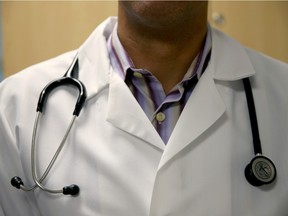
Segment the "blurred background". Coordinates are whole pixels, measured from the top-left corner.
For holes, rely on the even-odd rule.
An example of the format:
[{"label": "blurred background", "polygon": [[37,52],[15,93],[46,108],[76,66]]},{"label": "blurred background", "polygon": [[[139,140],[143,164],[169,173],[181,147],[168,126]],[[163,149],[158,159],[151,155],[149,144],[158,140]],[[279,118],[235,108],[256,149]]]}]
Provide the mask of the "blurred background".
[{"label": "blurred background", "polygon": [[[6,77],[27,67],[70,50],[77,49],[89,35],[99,23],[109,16],[117,16],[117,1],[0,1],[0,77]],[[209,10],[208,17],[211,25],[225,32],[247,46],[273,57],[283,61],[288,62],[288,1],[211,1],[209,4]]]}]

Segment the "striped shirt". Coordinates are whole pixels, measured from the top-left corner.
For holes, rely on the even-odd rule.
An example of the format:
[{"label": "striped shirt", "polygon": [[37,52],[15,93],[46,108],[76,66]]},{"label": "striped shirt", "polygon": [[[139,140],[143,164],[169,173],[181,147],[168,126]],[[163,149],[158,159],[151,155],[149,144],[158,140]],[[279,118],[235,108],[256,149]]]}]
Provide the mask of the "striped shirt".
[{"label": "striped shirt", "polygon": [[191,64],[187,72],[180,83],[179,83],[166,95],[163,89],[162,85],[152,73],[144,69],[140,69],[135,67],[131,59],[122,45],[117,34],[117,24],[107,42],[109,56],[113,70],[124,80],[136,99],[164,142],[167,143],[180,115],[186,103],[202,73],[205,70],[206,60],[209,56],[211,48],[211,32],[209,27],[208,29],[205,42],[203,45],[201,50]]}]

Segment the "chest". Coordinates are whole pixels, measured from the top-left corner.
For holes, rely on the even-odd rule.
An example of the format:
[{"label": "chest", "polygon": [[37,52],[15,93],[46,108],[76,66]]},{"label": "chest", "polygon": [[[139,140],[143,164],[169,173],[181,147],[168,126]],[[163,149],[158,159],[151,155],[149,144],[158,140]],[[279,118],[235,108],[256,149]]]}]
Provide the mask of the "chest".
[{"label": "chest", "polygon": [[[264,188],[255,188],[246,181],[244,174],[245,167],[253,156],[253,150],[247,108],[244,94],[239,84],[234,86],[223,86],[218,88],[225,106],[225,112],[206,125],[204,130],[196,133],[200,126],[189,119],[187,112],[194,109],[193,103],[189,103],[184,115],[167,146],[161,141],[154,128],[144,115],[137,115],[140,109],[136,108],[137,101],[122,104],[123,100],[115,102],[117,98],[105,91],[99,96],[89,100],[81,115],[77,120],[55,165],[45,181],[47,187],[57,188],[72,183],[78,184],[81,190],[80,195],[74,198],[59,196],[51,196],[39,190],[35,191],[35,195],[39,209],[49,215],[49,209],[54,209],[57,214],[83,215],[149,215],[153,216],[164,215],[223,215],[284,215],[288,211],[283,201],[287,198],[287,191],[283,190],[287,177],[284,160],[288,148],[280,144],[286,139],[283,135],[277,138],[273,148],[268,145],[276,135],[270,136],[266,134],[274,134],[276,130],[268,131],[276,122],[272,121],[270,126],[261,124],[265,152],[274,159],[280,175],[275,184]],[[37,158],[38,164],[37,171],[42,174],[55,151],[64,132],[64,126],[69,123],[70,117],[54,115],[51,111],[49,120],[43,119],[38,139]],[[31,137],[22,135],[23,139],[27,141],[27,150],[24,146],[22,155],[28,180],[30,171],[28,141]],[[63,106],[57,108],[60,113],[64,113],[70,105],[70,97]],[[116,112],[113,108],[112,102],[118,104]],[[52,99],[50,109],[56,108]],[[276,123],[286,126],[284,122]],[[260,123],[267,121],[265,117]],[[177,148],[187,142],[187,145]],[[118,114],[121,109],[122,116]],[[129,95],[125,94],[129,101]],[[262,111],[258,113],[262,117]],[[128,106],[131,110],[127,111]],[[194,115],[190,114],[195,120]],[[27,182],[32,184],[31,180]]]}]

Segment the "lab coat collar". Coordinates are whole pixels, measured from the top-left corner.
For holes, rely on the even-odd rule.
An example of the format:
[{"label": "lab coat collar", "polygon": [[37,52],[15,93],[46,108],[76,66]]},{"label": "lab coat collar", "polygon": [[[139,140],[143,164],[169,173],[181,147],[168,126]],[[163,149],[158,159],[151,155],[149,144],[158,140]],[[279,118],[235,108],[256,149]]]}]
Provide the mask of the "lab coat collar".
[{"label": "lab coat collar", "polygon": [[116,73],[112,73],[110,79],[109,91],[108,108],[106,117],[108,122],[109,122],[119,129],[139,138],[149,144],[158,148],[159,149],[164,150],[165,145],[161,138],[137,101],[126,84],[120,76]]},{"label": "lab coat collar", "polygon": [[[215,84],[215,80],[232,81],[238,80],[256,74],[245,50],[239,43],[220,32],[212,28],[212,46],[211,59],[206,70],[195,89],[192,96],[188,101],[166,147],[161,161],[159,167],[160,168],[187,146],[192,144],[196,139],[218,121],[225,111],[225,106]],[[107,113],[107,120],[120,129],[139,137],[147,142],[149,142],[160,149],[164,148],[163,142],[153,129],[151,124],[137,103],[138,102],[129,96],[129,110],[131,110],[133,104],[133,111],[138,113],[129,114],[128,107],[117,99],[120,94],[124,94],[121,98],[127,97],[129,90],[125,84],[112,73],[107,46],[107,39],[112,31],[117,21],[117,18],[109,18],[97,28],[82,46],[79,51],[80,78],[86,86],[88,95],[88,99],[94,96],[110,84],[109,97],[109,107]],[[186,130],[192,127],[190,123],[186,123],[194,116],[199,124],[197,128],[193,133]],[[114,101],[111,101],[111,93],[116,94],[112,97]],[[187,107],[194,110],[193,114]],[[202,114],[197,116],[197,110]],[[115,112],[115,106],[119,112]],[[114,87],[114,91],[110,90]],[[203,107],[207,107],[204,111]],[[184,132],[182,128],[186,128]],[[137,114],[137,117],[133,114]]]},{"label": "lab coat collar", "polygon": [[[114,27],[117,22],[117,17],[110,17],[97,27],[87,40],[84,43],[80,48],[78,52],[79,58],[80,72],[79,77],[83,82],[87,88],[88,98],[89,98],[95,95],[109,83],[109,74],[113,71],[110,64],[109,55],[107,49],[107,40]],[[210,66],[213,72],[213,78],[217,80],[230,81],[237,80],[254,75],[255,71],[245,50],[238,42],[215,29],[212,28],[212,48]]]},{"label": "lab coat collar", "polygon": [[245,78],[254,75],[255,71],[249,58],[245,48],[237,41],[231,38],[219,31],[213,28],[212,35],[212,49],[210,63],[211,68],[214,74],[213,76],[215,80],[229,81],[233,81]]},{"label": "lab coat collar", "polygon": [[222,98],[218,91],[212,76],[213,72],[209,66],[208,67],[205,72],[202,76],[195,88],[179,118],[171,136],[168,142],[164,152],[160,163],[158,169],[162,168],[162,167],[176,155],[188,146],[192,145],[197,146],[196,140],[217,122],[225,112],[226,108]]},{"label": "lab coat collar", "polygon": [[79,66],[80,70],[79,75],[79,79],[85,84],[87,91],[87,101],[101,92],[101,90],[106,89],[109,85],[109,96],[106,117],[108,121],[121,130],[138,137],[143,140],[161,149],[164,149],[164,144],[160,137],[132,94],[127,86],[119,76],[115,73],[114,73],[110,63],[107,47],[107,40],[117,21],[117,18],[111,17],[99,26],[79,49]]},{"label": "lab coat collar", "polygon": [[112,70],[110,63],[109,56],[107,48],[107,42],[108,38],[114,27],[117,21],[117,17],[110,17],[97,27],[94,31],[78,50],[79,68],[79,79],[85,84],[87,92],[87,100],[97,94],[103,89],[108,86],[109,82],[109,76]]}]

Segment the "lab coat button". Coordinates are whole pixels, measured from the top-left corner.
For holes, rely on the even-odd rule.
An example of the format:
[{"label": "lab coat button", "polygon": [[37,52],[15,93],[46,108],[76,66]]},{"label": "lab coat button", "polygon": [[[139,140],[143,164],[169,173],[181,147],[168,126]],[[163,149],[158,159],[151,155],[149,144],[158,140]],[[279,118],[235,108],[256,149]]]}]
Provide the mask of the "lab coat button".
[{"label": "lab coat button", "polygon": [[156,120],[159,122],[163,122],[164,121],[166,117],[164,113],[160,112],[156,114]]}]

